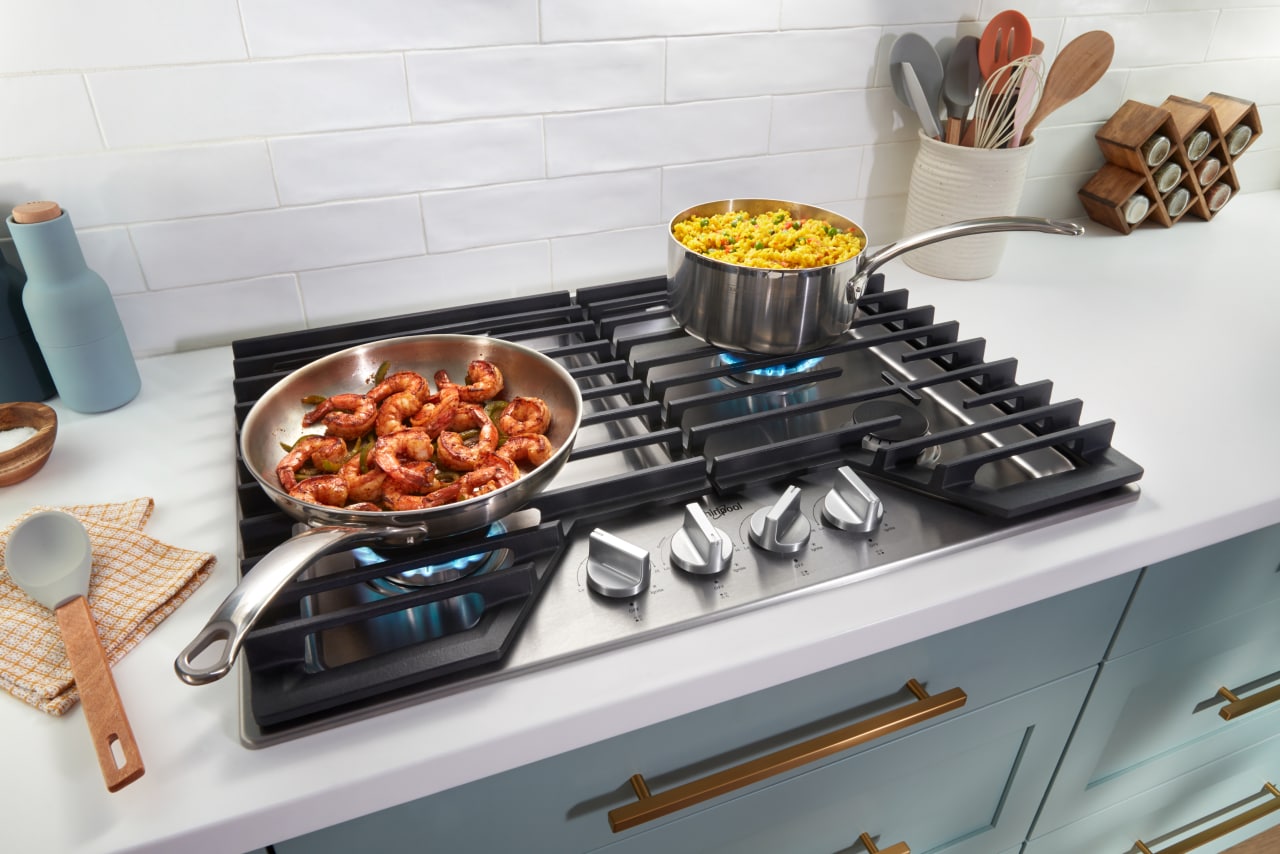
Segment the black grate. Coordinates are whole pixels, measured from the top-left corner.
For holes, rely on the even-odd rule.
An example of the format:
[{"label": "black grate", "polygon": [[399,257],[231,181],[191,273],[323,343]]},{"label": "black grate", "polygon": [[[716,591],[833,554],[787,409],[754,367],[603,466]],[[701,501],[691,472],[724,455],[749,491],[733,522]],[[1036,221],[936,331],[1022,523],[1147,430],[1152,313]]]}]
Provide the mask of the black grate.
[{"label": "black grate", "polygon": [[[499,665],[545,585],[573,528],[651,504],[668,505],[839,464],[987,514],[1011,518],[1055,508],[1137,480],[1143,470],[1110,447],[1112,421],[1079,424],[1080,401],[1051,402],[1051,382],[1018,383],[1015,360],[985,361],[983,339],[960,339],[957,323],[935,321],[933,306],[909,306],[907,291],[884,291],[882,276],[873,277],[851,336],[812,355],[828,357],[804,374],[761,378],[747,386],[725,380],[746,371],[781,368],[796,357],[747,357],[741,364],[725,364],[714,349],[690,338],[670,320],[665,279],[656,278],[375,320],[236,341],[233,345],[235,407],[238,426],[259,396],[289,372],[315,359],[356,344],[409,334],[468,333],[520,341],[560,361],[578,381],[586,404],[583,427],[593,427],[596,440],[576,445],[565,471],[615,459],[611,473],[555,485],[532,500],[536,521],[391,551],[371,562],[293,581],[274,601],[245,644],[252,716],[265,734],[356,708],[371,698],[390,698]],[[995,416],[867,450],[863,437],[898,420],[896,415],[794,436],[771,436],[770,430],[783,420],[825,416],[866,401],[888,398],[912,400],[947,385],[964,386],[968,408]],[[412,614],[470,597],[483,600],[483,613],[473,628],[327,665],[316,646],[326,633]],[[294,521],[271,502],[242,464],[237,466],[241,573],[250,573],[259,559],[292,535]],[[436,565],[479,553],[506,555],[485,570],[442,585],[324,610],[315,604],[336,591],[356,589],[420,565]],[[983,467],[1046,448],[1070,461],[1069,469],[996,489],[981,480]],[[918,376],[888,370],[861,386],[849,386],[841,359],[891,343],[901,345],[900,364],[929,363],[931,370]],[[1015,425],[1024,439],[950,457],[933,467],[916,465],[922,449]],[[753,410],[752,401],[841,383],[838,392]],[[722,449],[721,439],[760,433],[762,445]],[[708,418],[719,406],[732,411]]]}]

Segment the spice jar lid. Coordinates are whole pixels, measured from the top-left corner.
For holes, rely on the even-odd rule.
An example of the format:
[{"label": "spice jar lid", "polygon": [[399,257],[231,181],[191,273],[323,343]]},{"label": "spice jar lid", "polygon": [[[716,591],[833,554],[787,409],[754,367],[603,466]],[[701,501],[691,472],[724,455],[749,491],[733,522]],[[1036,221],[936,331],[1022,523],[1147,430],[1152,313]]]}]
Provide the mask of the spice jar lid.
[{"label": "spice jar lid", "polygon": [[49,201],[33,201],[18,205],[13,209],[12,214],[13,222],[21,224],[31,224],[45,222],[58,218],[63,213],[57,202]]}]

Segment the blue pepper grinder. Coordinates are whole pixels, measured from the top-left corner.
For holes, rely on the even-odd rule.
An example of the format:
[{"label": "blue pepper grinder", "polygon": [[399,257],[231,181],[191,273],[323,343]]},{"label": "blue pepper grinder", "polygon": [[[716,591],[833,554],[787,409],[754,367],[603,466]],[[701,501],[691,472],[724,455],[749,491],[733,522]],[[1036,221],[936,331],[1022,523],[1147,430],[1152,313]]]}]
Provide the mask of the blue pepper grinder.
[{"label": "blue pepper grinder", "polygon": [[69,215],[54,202],[38,201],[16,206],[7,221],[14,244],[26,270],[28,280],[22,294],[23,308],[63,404],[78,412],[93,413],[115,409],[134,399],[142,385],[134,358],[109,289],[101,277],[87,267]]},{"label": "blue pepper grinder", "polygon": [[56,394],[55,386],[33,335],[22,304],[22,294],[26,278],[23,273],[0,256],[0,367],[0,403],[43,401]]}]

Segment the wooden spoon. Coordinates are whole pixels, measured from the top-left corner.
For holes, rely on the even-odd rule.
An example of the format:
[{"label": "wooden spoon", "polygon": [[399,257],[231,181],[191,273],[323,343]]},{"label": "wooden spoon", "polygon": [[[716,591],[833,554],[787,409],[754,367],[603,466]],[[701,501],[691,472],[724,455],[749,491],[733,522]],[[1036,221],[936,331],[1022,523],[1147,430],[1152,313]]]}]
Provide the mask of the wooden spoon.
[{"label": "wooden spoon", "polygon": [[1090,31],[1079,36],[1062,48],[1047,74],[1038,105],[1023,129],[1023,138],[1030,138],[1040,123],[1049,115],[1066,104],[1082,95],[1100,80],[1110,66],[1114,53],[1114,41],[1111,35],[1103,31]]}]

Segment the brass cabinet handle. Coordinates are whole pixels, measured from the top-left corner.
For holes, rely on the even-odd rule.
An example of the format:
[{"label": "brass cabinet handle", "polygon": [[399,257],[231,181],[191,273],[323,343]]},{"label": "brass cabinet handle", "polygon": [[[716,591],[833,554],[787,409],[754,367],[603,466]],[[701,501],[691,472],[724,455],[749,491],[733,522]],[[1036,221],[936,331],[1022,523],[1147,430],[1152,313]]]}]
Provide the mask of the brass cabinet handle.
[{"label": "brass cabinet handle", "polygon": [[1225,687],[1220,687],[1217,693],[1229,702],[1219,710],[1219,715],[1225,720],[1230,720],[1280,700],[1280,684],[1266,690],[1242,699],[1234,693]]},{"label": "brass cabinet handle", "polygon": [[906,842],[900,842],[893,845],[888,848],[880,849],[875,846],[869,834],[864,832],[859,835],[859,840],[863,845],[869,854],[911,854],[910,849]]},{"label": "brass cabinet handle", "polygon": [[959,687],[930,696],[914,678],[905,685],[917,699],[909,705],[885,712],[865,720],[749,761],[655,795],[650,793],[642,774],[632,775],[630,782],[638,798],[636,802],[611,810],[608,815],[611,830],[616,833],[639,825],[870,741],[963,706],[968,697]]},{"label": "brass cabinet handle", "polygon": [[[1159,854],[1184,854],[1210,842],[1235,831],[1246,825],[1280,809],[1280,789],[1268,781],[1263,788],[1274,797],[1268,802],[1257,806],[1226,820],[1159,852]],[[1152,850],[1140,839],[1135,843],[1141,854],[1153,854]]]}]

